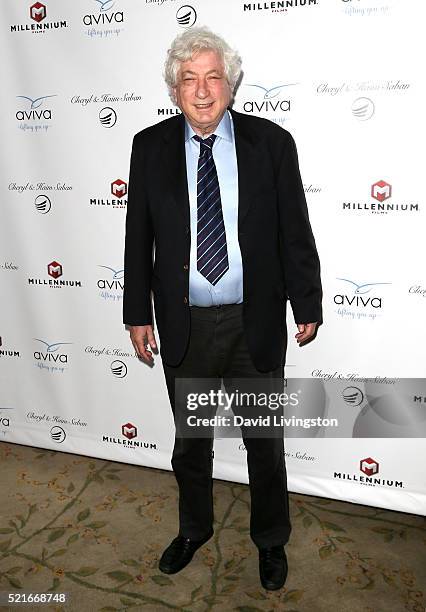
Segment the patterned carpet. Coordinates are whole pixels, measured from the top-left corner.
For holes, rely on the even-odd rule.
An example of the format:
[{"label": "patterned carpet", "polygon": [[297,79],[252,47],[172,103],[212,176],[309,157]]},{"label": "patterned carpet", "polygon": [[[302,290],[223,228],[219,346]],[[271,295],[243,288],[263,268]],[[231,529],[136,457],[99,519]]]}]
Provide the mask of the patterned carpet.
[{"label": "patterned carpet", "polygon": [[[247,486],[215,480],[215,536],[195,554],[191,564],[179,574],[167,576],[157,570],[158,559],[164,548],[177,533],[177,488],[172,472],[139,467],[2,442],[0,446],[2,482],[0,516],[0,591],[58,593],[68,593],[67,604],[27,605],[24,610],[63,610],[79,612],[141,610],[221,611],[352,612],[424,612],[426,586],[425,521],[422,517],[296,494],[290,495],[293,530],[287,550],[290,568],[286,587],[278,592],[266,592],[259,584],[257,551],[248,535],[249,493]],[[0,610],[19,610],[17,607],[0,606]]]}]

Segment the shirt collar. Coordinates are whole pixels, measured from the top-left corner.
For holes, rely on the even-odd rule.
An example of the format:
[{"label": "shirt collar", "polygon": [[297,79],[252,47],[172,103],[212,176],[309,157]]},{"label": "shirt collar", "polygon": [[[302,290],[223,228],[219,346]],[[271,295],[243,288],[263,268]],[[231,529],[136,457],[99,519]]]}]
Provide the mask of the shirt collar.
[{"label": "shirt collar", "polygon": [[[219,137],[231,142],[233,141],[232,119],[228,109],[226,110],[220,122],[217,127],[214,131],[214,134]],[[196,134],[196,133],[188,122],[185,117],[185,143]]]}]

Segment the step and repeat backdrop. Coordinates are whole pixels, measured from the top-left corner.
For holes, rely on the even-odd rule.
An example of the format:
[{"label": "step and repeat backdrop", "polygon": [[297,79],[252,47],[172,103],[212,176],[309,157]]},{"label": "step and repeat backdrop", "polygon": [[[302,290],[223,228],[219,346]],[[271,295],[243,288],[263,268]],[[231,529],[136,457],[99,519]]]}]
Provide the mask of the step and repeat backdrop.
[{"label": "step and repeat backdrop", "polygon": [[[261,2],[230,0],[104,0],[44,1],[2,0],[2,120],[0,259],[0,440],[171,470],[174,428],[159,354],[152,369],[136,359],[122,317],[124,228],[131,143],[134,133],[179,112],[169,99],[162,75],[166,51],[174,37],[185,29],[205,24],[225,38],[242,55],[244,75],[235,99],[235,110],[269,119],[293,134],[298,148],[301,171],[322,266],[324,290],[324,323],[315,342],[299,349],[293,337],[297,330],[289,311],[289,344],[286,375],[305,397],[304,408],[291,415],[340,419],[343,424],[338,430],[323,426],[288,426],[285,443],[290,490],[416,513],[425,513],[426,356],[425,308],[426,304],[424,166],[424,8],[421,0],[296,0]],[[246,451],[240,438],[219,437],[214,444],[216,478],[247,482]]]}]

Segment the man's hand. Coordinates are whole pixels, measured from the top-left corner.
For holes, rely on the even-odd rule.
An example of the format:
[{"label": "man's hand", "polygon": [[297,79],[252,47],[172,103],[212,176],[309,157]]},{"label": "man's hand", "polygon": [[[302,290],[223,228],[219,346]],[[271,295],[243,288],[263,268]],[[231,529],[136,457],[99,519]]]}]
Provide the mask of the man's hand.
[{"label": "man's hand", "polygon": [[145,360],[151,365],[153,362],[153,354],[148,350],[148,345],[152,350],[157,350],[157,345],[153,330],[152,325],[146,325],[144,326],[129,326],[130,332],[130,337],[135,350],[139,357]]},{"label": "man's hand", "polygon": [[297,324],[299,332],[295,336],[299,345],[305,342],[313,337],[315,333],[318,322],[313,323]]}]

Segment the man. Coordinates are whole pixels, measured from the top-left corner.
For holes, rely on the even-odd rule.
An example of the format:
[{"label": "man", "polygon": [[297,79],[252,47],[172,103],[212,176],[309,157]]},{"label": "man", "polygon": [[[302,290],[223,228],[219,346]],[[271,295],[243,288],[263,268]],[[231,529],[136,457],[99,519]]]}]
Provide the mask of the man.
[{"label": "man", "polygon": [[[183,114],[142,130],[134,137],[130,167],[125,256],[124,322],[129,326],[132,343],[141,359],[152,365],[157,345],[153,329],[151,294],[152,289],[166,382],[176,424],[183,409],[176,396],[175,383],[182,379],[210,379],[261,378],[282,380],[287,340],[285,303],[289,298],[298,330],[295,336],[299,345],[313,338],[321,315],[321,289],[319,261],[311,229],[293,139],[287,131],[266,120],[237,113],[230,108],[241,70],[241,60],[225,41],[206,28],[193,28],[174,39],[165,64],[165,77],[171,97]],[[291,530],[282,435],[271,439],[243,436],[247,452],[251,501],[250,535],[259,550],[259,569],[262,586],[270,590],[283,587],[288,572],[284,548]],[[213,535],[212,438],[176,436],[172,464],[179,488],[179,534],[164,551],[158,568],[165,573],[177,573],[191,561],[195,551]]]}]

